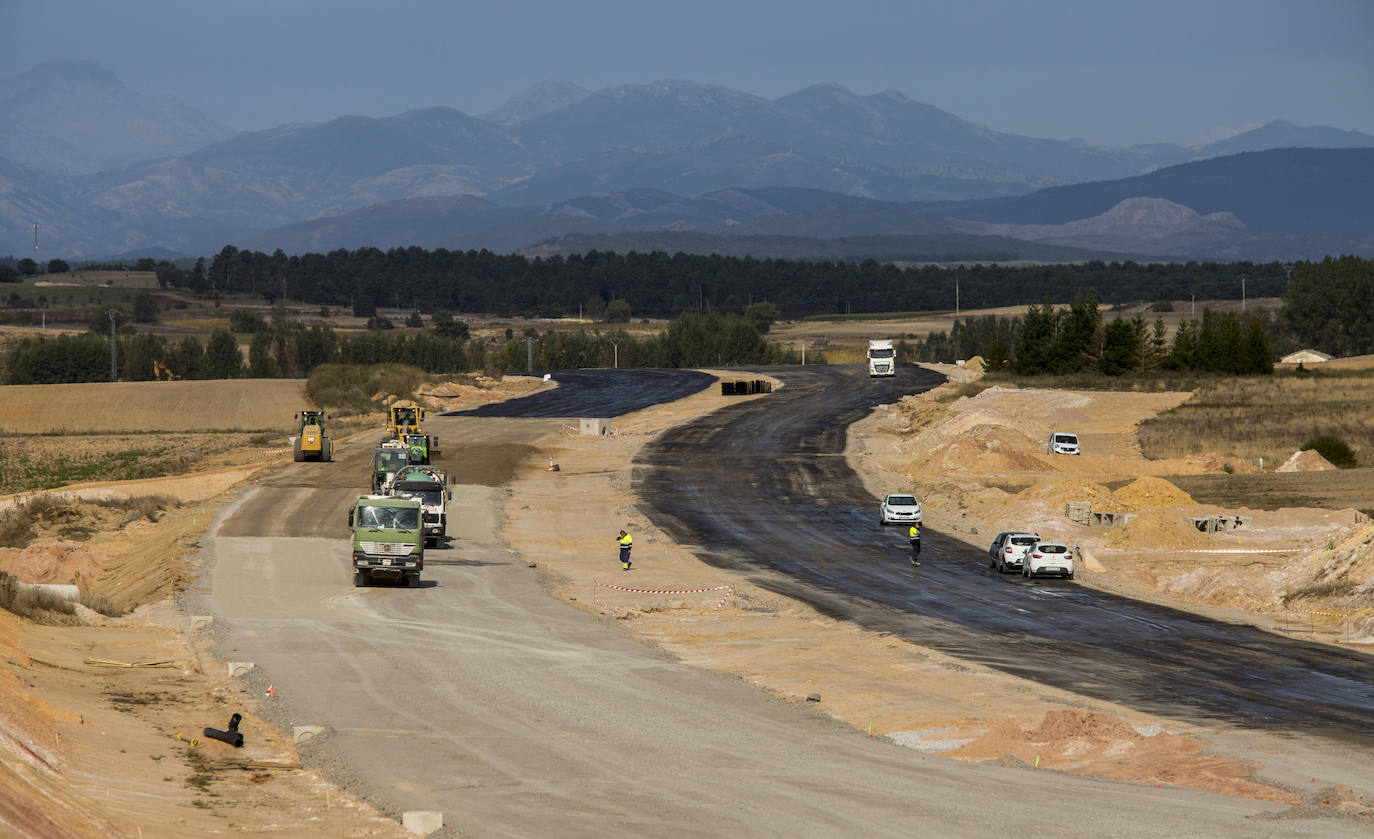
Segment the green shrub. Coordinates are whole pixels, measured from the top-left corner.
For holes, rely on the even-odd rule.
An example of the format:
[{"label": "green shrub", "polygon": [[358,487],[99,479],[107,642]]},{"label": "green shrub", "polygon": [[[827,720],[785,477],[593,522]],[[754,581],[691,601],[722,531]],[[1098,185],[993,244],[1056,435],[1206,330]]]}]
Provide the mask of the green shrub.
[{"label": "green shrub", "polygon": [[322,408],[363,412],[374,410],[378,407],[371,399],[376,393],[393,394],[401,398],[413,399],[415,390],[422,381],[424,374],[419,368],[398,364],[358,365],[322,364],[312,370],[306,386],[306,394],[311,405]]},{"label": "green shrub", "polygon": [[1350,446],[1343,441],[1333,436],[1327,435],[1319,435],[1309,439],[1301,446],[1299,450],[1314,450],[1329,462],[1341,469],[1355,468],[1358,464],[1355,455]]}]

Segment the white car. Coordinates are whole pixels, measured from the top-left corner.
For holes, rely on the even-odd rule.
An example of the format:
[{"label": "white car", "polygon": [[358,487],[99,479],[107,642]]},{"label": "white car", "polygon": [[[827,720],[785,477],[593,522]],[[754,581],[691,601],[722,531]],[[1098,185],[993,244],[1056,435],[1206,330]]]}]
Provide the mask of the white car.
[{"label": "white car", "polygon": [[1031,548],[1041,540],[1038,534],[1023,532],[1005,532],[998,535],[989,548],[989,566],[997,569],[1000,574],[1022,569],[1025,557]]},{"label": "white car", "polygon": [[1039,541],[1026,552],[1022,565],[1022,575],[1027,578],[1048,574],[1057,574],[1067,579],[1074,579],[1074,556],[1072,551],[1065,543],[1046,541]]},{"label": "white car", "polygon": [[922,511],[920,502],[913,496],[909,494],[888,494],[883,500],[880,507],[880,521],[882,525],[895,524],[920,524],[922,520]]},{"label": "white car", "polygon": [[1053,432],[1048,439],[1046,450],[1048,454],[1060,454],[1077,455],[1081,454],[1080,444],[1076,434],[1061,432]]}]

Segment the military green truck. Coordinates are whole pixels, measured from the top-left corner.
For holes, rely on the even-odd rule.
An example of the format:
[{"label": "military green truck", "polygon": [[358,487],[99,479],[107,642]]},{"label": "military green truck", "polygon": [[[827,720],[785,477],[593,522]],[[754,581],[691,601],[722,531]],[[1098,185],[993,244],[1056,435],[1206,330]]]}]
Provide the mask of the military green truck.
[{"label": "military green truck", "polygon": [[418,587],[423,566],[425,539],[422,527],[422,510],[420,502],[414,498],[377,495],[364,495],[357,497],[349,512],[348,522],[352,532],[352,562],[354,571],[353,586],[363,586],[379,579],[403,582],[409,587]]},{"label": "military green truck", "polygon": [[374,453],[372,468],[372,494],[385,494],[387,487],[401,469],[411,463],[409,449],[404,441],[392,439],[382,443]]}]

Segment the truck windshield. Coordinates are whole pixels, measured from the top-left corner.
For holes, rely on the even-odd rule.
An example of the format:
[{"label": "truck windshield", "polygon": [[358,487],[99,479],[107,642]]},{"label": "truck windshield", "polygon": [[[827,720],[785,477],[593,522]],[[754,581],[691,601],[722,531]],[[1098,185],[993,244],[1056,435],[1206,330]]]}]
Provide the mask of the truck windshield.
[{"label": "truck windshield", "polygon": [[388,451],[384,452],[379,452],[376,457],[376,471],[395,472],[408,463],[408,452],[404,451]]},{"label": "truck windshield", "polygon": [[419,529],[419,509],[407,507],[360,506],[358,511],[357,520],[359,526],[371,528],[410,530]]},{"label": "truck windshield", "polygon": [[890,358],[894,356],[894,349],[871,349],[868,353],[869,358]]},{"label": "truck windshield", "polygon": [[437,506],[441,504],[443,490],[417,490],[405,489],[407,490],[398,491],[396,495],[415,499],[425,506]]}]

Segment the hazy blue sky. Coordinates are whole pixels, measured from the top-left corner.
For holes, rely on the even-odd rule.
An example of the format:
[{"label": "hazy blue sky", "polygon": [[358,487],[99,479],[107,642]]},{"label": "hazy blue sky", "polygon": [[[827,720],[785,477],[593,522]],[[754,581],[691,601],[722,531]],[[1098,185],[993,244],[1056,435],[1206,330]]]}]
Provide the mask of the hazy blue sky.
[{"label": "hazy blue sky", "polygon": [[1121,144],[1158,141],[1197,142],[1278,119],[1374,132],[1374,2],[1360,0],[1160,0],[1126,3],[1109,0],[966,0],[962,2],[872,2],[868,0],[696,0],[668,3],[645,0],[515,0],[477,3],[422,0],[365,3],[348,0],[118,0],[0,0],[0,77],[14,76],[50,58],[96,59],[141,93],[174,95],[236,129],[258,129],[290,121],[320,121],[344,114],[382,116],[421,106],[446,105],[477,115],[534,82],[555,76],[591,88],[669,78],[709,81],[772,99],[818,82],[835,81],[863,94],[893,88],[979,124],[1020,134]]}]

